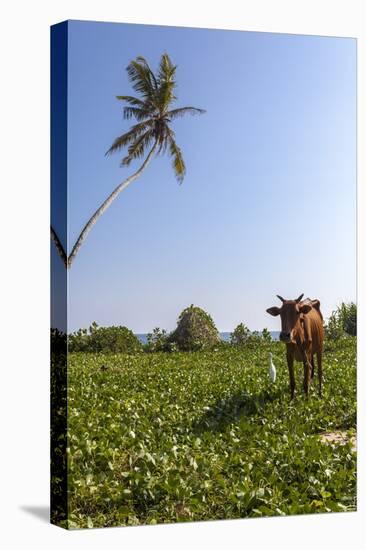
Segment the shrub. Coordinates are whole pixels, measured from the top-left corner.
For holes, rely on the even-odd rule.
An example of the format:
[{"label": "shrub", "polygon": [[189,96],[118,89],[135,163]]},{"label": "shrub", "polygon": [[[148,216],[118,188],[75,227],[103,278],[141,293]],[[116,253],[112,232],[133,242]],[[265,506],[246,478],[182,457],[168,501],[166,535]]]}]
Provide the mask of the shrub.
[{"label": "shrub", "polygon": [[63,354],[67,355],[67,342],[66,333],[56,328],[51,328],[50,332],[50,336],[51,354],[55,354],[58,355]]},{"label": "shrub", "polygon": [[89,347],[90,339],[90,335],[87,329],[80,329],[69,335],[68,340],[68,347],[70,352],[85,352],[90,351]]},{"label": "shrub", "polygon": [[147,333],[147,343],[144,348],[146,352],[173,352],[177,350],[175,343],[169,341],[169,336],[165,329],[161,329],[158,327],[154,328],[152,333]]},{"label": "shrub", "polygon": [[158,327],[154,328],[152,333],[147,333],[147,343],[145,347],[146,351],[152,352],[165,351],[167,344],[167,339],[168,335],[165,329],[161,329]]},{"label": "shrub", "polygon": [[272,341],[272,337],[270,332],[269,332],[267,328],[264,328],[262,332],[262,333],[261,337],[264,342],[269,343]]},{"label": "shrub", "polygon": [[126,327],[122,326],[100,327],[94,321],[88,329],[81,329],[69,336],[69,352],[81,352],[79,351],[89,352],[136,353],[142,351],[142,345],[133,332]]},{"label": "shrub", "polygon": [[231,344],[236,346],[243,345],[247,343],[250,335],[250,332],[248,328],[242,323],[240,323],[234,330],[231,334],[230,339]]},{"label": "shrub", "polygon": [[326,336],[330,339],[334,340],[348,335],[353,336],[357,336],[357,308],[356,304],[352,302],[347,304],[342,302],[341,305],[334,310],[329,318],[325,328]]},{"label": "shrub", "polygon": [[271,342],[272,338],[270,332],[265,328],[261,333],[257,331],[252,332],[241,322],[234,330],[230,338],[230,343],[235,346],[254,345],[258,345]]},{"label": "shrub", "polygon": [[210,315],[202,309],[192,305],[182,311],[178,319],[177,327],[169,336],[167,341],[171,344],[175,344],[179,350],[186,351],[193,351],[205,349],[210,349],[220,342],[220,338],[219,333]]},{"label": "shrub", "polygon": [[262,334],[258,331],[254,331],[250,333],[249,338],[249,343],[257,344],[261,344],[262,342]]}]

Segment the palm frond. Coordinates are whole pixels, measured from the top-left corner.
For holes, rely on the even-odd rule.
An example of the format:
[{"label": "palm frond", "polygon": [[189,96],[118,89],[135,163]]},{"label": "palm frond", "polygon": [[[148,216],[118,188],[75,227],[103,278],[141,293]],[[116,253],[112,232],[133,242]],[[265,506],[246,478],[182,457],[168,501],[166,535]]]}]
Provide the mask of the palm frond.
[{"label": "palm frond", "polygon": [[143,108],[145,108],[146,104],[146,102],[140,99],[133,96],[116,96],[117,99],[128,103],[131,105]]},{"label": "palm frond", "polygon": [[196,115],[199,114],[204,114],[206,111],[203,109],[196,108],[189,106],[190,107],[186,107],[174,109],[166,112],[166,116],[171,120],[173,120],[176,118],[184,116],[186,114]]},{"label": "palm frond", "polygon": [[141,121],[147,118],[151,117],[151,111],[141,108],[127,106],[123,108],[123,115],[125,119],[130,119],[133,117],[137,119],[135,120]]},{"label": "palm frond", "polygon": [[151,119],[140,123],[133,126],[129,131],[115,139],[111,147],[107,150],[106,155],[119,151],[124,147],[135,140],[144,132],[150,129],[153,125],[153,121]]},{"label": "palm frond", "polygon": [[143,156],[146,150],[150,145],[154,137],[154,133],[153,130],[149,130],[143,134],[131,144],[128,148],[128,155],[121,160],[121,166],[125,165],[129,165],[132,160]]},{"label": "palm frond", "polygon": [[151,70],[149,65],[145,58],[142,56],[137,56],[136,60],[142,65],[145,67],[148,72],[150,79],[154,88],[155,89],[156,89],[158,85],[157,80],[155,76],[153,71]]},{"label": "palm frond", "polygon": [[171,61],[169,55],[165,53],[161,57],[158,74],[158,83],[160,83],[166,81],[171,81],[174,77],[174,76],[177,66],[174,66]]},{"label": "palm frond", "polygon": [[160,85],[159,90],[157,94],[157,104],[160,112],[165,113],[169,107],[177,98],[174,94],[175,83],[169,82],[165,82]]},{"label": "palm frond", "polygon": [[177,98],[174,94],[174,90],[176,86],[175,76],[175,72],[177,67],[173,65],[168,55],[167,54],[163,54],[160,62],[158,74],[158,89],[156,94],[157,98],[157,102],[160,112],[166,112],[170,104]]},{"label": "palm frond", "polygon": [[135,59],[137,60],[132,60],[126,68],[128,76],[130,80],[135,91],[142,94],[143,98],[152,101],[154,100],[155,92],[157,88],[157,84],[156,79],[147,62],[143,57],[140,56]]},{"label": "palm frond", "polygon": [[177,144],[174,138],[170,136],[168,139],[169,145],[170,154],[172,157],[172,164],[177,180],[181,184],[184,178],[186,171],[186,169],[181,150]]},{"label": "palm frond", "polygon": [[158,147],[157,154],[163,154],[166,152],[168,145],[170,136],[174,139],[174,134],[173,130],[170,129],[166,123],[161,123],[159,128],[156,132],[156,136]]},{"label": "palm frond", "polygon": [[[145,113],[146,113],[146,117],[150,115],[151,116],[157,114],[157,110],[156,106],[152,101],[148,99],[142,100],[133,96],[116,96],[117,100],[124,101],[129,105],[124,107],[124,118],[131,118],[129,114],[130,112],[132,116],[136,116],[133,114],[139,112],[132,109],[139,109]],[[139,116],[135,117],[140,120]]]}]

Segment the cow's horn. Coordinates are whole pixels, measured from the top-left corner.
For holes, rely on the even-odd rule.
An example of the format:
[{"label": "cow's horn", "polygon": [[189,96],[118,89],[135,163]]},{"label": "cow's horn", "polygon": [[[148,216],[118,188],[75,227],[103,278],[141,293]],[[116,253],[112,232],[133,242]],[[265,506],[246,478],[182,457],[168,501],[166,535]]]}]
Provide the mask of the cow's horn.
[{"label": "cow's horn", "polygon": [[285,301],[280,295],[276,295],[283,304]]},{"label": "cow's horn", "polygon": [[299,303],[301,300],[304,294],[302,294],[296,299],[296,303]]}]

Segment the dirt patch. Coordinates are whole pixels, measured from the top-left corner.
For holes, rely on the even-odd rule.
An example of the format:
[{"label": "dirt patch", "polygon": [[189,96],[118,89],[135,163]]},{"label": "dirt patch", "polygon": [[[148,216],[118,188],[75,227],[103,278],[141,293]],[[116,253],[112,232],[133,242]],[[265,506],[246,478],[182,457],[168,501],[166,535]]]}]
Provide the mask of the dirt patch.
[{"label": "dirt patch", "polygon": [[352,451],[356,453],[357,447],[357,442],[356,435],[350,436],[347,432],[343,431],[339,431],[335,432],[329,432],[321,434],[320,437],[321,442],[328,444],[339,444],[343,445],[350,442],[352,445]]}]

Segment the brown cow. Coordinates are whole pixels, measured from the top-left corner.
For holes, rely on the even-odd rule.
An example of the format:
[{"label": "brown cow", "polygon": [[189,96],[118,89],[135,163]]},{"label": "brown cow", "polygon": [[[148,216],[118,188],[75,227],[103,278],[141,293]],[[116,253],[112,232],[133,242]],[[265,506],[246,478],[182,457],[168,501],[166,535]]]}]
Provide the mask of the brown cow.
[{"label": "brown cow", "polygon": [[314,376],[314,354],[317,354],[317,360],[319,387],[319,394],[321,397],[322,391],[322,356],[324,335],[323,322],[323,318],[320,309],[320,301],[307,299],[302,302],[303,293],[295,300],[285,300],[280,296],[276,295],[282,302],[282,308],[272,307],[266,310],[270,314],[274,316],[281,315],[281,327],[280,340],[286,344],[287,352],[287,361],[290,379],[291,399],[294,397],[295,385],[294,364],[294,360],[303,362],[304,368],[304,380],[303,385],[305,394],[308,398],[309,392],[310,379]]}]

